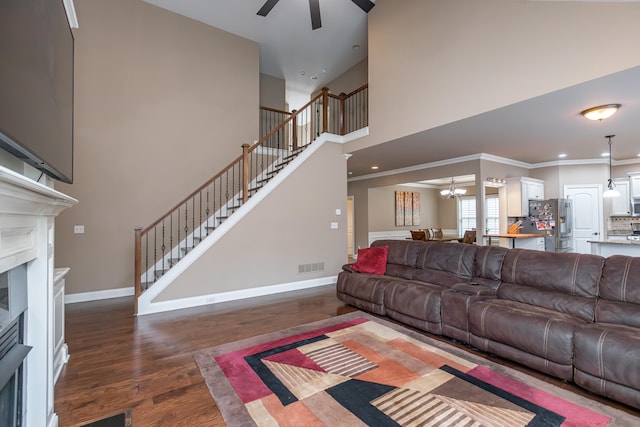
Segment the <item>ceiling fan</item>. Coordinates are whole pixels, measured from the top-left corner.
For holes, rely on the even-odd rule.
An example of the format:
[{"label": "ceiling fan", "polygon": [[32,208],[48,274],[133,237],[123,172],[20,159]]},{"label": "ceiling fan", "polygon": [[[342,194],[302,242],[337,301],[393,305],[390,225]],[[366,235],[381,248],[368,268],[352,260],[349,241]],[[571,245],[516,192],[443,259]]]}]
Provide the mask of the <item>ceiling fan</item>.
[{"label": "ceiling fan", "polygon": [[[319,4],[319,0],[309,0],[310,11],[312,27],[313,30],[317,29],[321,27],[321,20]],[[261,16],[266,17],[273,7],[277,4],[279,0],[267,0],[264,4],[256,14]],[[376,4],[369,0],[352,0],[355,4],[361,8],[367,14]]]}]

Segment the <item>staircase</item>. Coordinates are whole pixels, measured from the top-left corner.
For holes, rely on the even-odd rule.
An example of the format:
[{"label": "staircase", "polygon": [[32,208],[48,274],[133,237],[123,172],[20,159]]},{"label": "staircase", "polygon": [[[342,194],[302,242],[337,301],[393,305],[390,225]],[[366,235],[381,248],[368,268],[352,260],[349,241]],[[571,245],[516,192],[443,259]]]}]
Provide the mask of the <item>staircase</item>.
[{"label": "staircase", "polygon": [[[368,126],[368,86],[364,85],[349,94],[331,95],[326,88],[301,109],[292,113],[281,112],[286,119],[269,131],[264,130],[265,135],[254,145],[242,144],[242,154],[221,171],[206,182],[147,228],[135,228],[135,314],[138,312],[137,302],[139,297],[165,276],[168,271],[182,260],[192,255],[191,251],[201,242],[216,231],[221,224],[245,205],[245,203],[307,148],[323,133],[343,135]],[[265,118],[264,109],[261,113],[261,121]]]}]

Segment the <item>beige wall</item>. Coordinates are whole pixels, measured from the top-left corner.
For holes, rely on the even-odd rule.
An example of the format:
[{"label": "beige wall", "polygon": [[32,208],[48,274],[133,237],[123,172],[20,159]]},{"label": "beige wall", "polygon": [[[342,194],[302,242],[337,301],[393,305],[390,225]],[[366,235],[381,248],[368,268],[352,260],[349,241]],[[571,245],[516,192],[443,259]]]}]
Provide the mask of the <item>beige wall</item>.
[{"label": "beige wall", "polygon": [[[636,54],[640,31],[637,18],[640,14],[640,3],[542,2],[503,0],[404,0],[401,7],[394,0],[379,0],[369,15],[369,100],[370,135],[347,146],[349,152],[429,129],[632,67],[640,64],[640,56]],[[615,30],[615,42],[594,29],[603,28],[603,23]]]},{"label": "beige wall", "polygon": [[286,111],[288,110],[285,100],[285,95],[286,91],[285,84],[285,80],[265,74],[260,74],[260,93],[259,98],[260,106]]},{"label": "beige wall", "polygon": [[[301,166],[209,250],[183,273],[180,277],[158,296],[155,301],[162,301],[306,280],[337,275],[343,264],[347,262],[346,205],[346,164],[340,144],[326,143]],[[298,273],[298,265],[324,262],[325,270],[311,273]],[[331,222],[338,222],[339,229],[335,230],[330,228]],[[342,215],[336,215],[336,209],[341,209]]]},{"label": "beige wall", "polygon": [[[386,186],[377,188],[370,188],[368,192],[369,232],[386,231],[413,230],[425,228],[430,228],[438,226],[438,197],[437,190],[422,187],[402,186]],[[395,226],[395,191],[403,191],[418,192],[420,195],[420,225],[414,226]]]},{"label": "beige wall", "polygon": [[[332,94],[338,95],[342,93],[347,94],[359,88],[368,82],[368,60],[366,59],[357,64],[335,79],[326,85]],[[315,96],[318,92],[315,92],[311,97]]]},{"label": "beige wall", "polygon": [[[60,214],[56,222],[56,266],[72,268],[66,283],[69,294],[133,286],[133,259],[134,227],[150,224],[241,153],[240,145],[257,139],[257,115],[259,95],[259,53],[257,44],[138,0],[83,0],[75,2],[80,28],[75,31],[75,180],[73,185],[58,184],[55,188],[78,199],[80,204]],[[73,225],[85,225],[85,234],[73,234]]]}]

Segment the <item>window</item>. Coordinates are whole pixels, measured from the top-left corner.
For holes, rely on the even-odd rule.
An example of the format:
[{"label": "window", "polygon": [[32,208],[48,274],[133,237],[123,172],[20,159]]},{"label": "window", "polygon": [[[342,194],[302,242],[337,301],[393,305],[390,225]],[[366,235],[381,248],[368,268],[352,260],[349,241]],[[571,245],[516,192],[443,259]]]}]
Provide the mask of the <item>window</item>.
[{"label": "window", "polygon": [[458,231],[460,236],[463,235],[465,230],[471,230],[476,228],[476,203],[475,196],[465,196],[458,198]]},{"label": "window", "polygon": [[[465,230],[471,230],[476,228],[476,203],[475,196],[465,196],[458,199],[458,210],[459,234],[462,235]],[[485,233],[499,233],[499,200],[498,195],[488,195],[485,200],[486,210],[487,213],[485,217]]]},{"label": "window", "polygon": [[499,199],[497,195],[491,195],[486,197],[485,201],[487,213],[485,219],[485,233],[490,234],[495,234],[499,233]]}]

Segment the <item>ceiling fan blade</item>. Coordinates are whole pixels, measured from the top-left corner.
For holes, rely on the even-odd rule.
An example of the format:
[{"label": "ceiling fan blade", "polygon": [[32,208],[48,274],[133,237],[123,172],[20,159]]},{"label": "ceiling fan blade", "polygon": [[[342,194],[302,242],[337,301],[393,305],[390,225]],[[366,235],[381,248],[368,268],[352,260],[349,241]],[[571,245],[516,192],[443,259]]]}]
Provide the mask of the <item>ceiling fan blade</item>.
[{"label": "ceiling fan blade", "polygon": [[317,29],[321,27],[321,20],[319,4],[319,0],[309,0],[310,11],[312,27],[313,30]]},{"label": "ceiling fan blade", "polygon": [[267,15],[278,2],[280,0],[267,0],[257,13],[257,15],[261,16],[266,17]]},{"label": "ceiling fan blade", "polygon": [[355,4],[361,8],[365,13],[368,13],[375,5],[376,4],[369,0],[352,0]]}]

